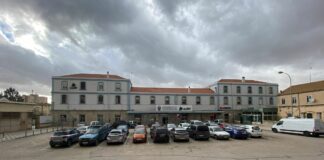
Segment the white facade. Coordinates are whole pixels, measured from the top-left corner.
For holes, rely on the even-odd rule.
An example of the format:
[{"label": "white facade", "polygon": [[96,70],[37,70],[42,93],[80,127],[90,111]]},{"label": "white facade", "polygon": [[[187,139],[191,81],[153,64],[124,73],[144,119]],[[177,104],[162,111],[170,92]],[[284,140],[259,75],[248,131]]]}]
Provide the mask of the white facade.
[{"label": "white facade", "polygon": [[[57,77],[53,77],[52,84],[53,82],[52,98],[53,106],[53,110],[128,110],[128,94],[131,86],[130,81],[126,79],[124,80],[101,79],[93,78],[85,79],[75,78]],[[85,98],[85,102],[83,104],[80,99],[83,94]],[[85,84],[85,89],[81,89],[81,82]],[[116,97],[119,96],[121,101],[116,102]],[[102,96],[102,103],[98,99],[99,96]],[[98,86],[102,86],[103,83],[103,88]]]}]

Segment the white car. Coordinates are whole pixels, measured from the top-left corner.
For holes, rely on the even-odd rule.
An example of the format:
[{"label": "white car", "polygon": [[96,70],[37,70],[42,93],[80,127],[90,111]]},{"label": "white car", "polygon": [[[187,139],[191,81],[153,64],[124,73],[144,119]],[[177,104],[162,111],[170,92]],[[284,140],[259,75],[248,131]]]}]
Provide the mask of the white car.
[{"label": "white car", "polygon": [[229,133],[225,131],[221,128],[217,126],[209,126],[210,136],[217,139],[224,139],[228,140],[230,138],[230,134]]},{"label": "white car", "polygon": [[172,123],[171,124],[167,124],[167,127],[169,132],[174,128],[176,128],[176,125]]},{"label": "white car", "polygon": [[182,128],[186,129],[191,125],[188,123],[181,123],[177,126],[180,128]]},{"label": "white car", "polygon": [[262,130],[258,127],[260,126],[250,125],[245,125],[241,126],[241,127],[245,128],[248,133],[250,137],[257,137],[261,138],[262,136]]}]

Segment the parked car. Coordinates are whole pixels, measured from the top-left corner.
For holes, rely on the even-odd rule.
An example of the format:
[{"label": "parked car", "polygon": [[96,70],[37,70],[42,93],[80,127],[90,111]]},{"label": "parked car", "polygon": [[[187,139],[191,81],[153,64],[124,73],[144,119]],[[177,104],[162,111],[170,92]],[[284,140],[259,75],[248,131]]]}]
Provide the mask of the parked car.
[{"label": "parked car", "polygon": [[215,123],[217,124],[224,123],[224,120],[222,119],[215,119],[214,122]]},{"label": "parked car", "polygon": [[229,133],[225,131],[221,128],[218,126],[209,126],[210,136],[217,139],[224,139],[228,140],[230,138],[230,134]]},{"label": "parked car", "polygon": [[204,125],[192,125],[186,130],[189,132],[189,136],[194,139],[196,140],[201,139],[209,140],[210,134],[208,126]]},{"label": "parked car", "polygon": [[272,131],[276,133],[279,132],[291,133],[302,134],[306,136],[314,136],[316,137],[324,134],[324,123],[319,119],[302,119],[288,118],[284,118],[286,119],[282,119],[278,122],[272,126]]},{"label": "parked car", "polygon": [[98,126],[103,125],[102,122],[98,121],[91,121],[89,126]]},{"label": "parked car", "polygon": [[154,143],[159,142],[169,142],[169,133],[167,128],[163,127],[159,127],[157,128],[156,128],[154,133],[153,138],[152,137]]},{"label": "parked car", "polygon": [[190,125],[204,125],[204,123],[199,120],[190,120]]},{"label": "parked car", "polygon": [[73,143],[78,142],[79,136],[80,136],[80,132],[78,130],[74,129],[71,129],[67,130],[63,130],[55,131],[53,135],[52,135],[50,139],[49,144],[52,148],[58,145],[61,146],[71,146]]},{"label": "parked car", "polygon": [[80,126],[82,127],[78,127],[77,129],[82,135],[85,134],[88,128],[88,126]]},{"label": "parked car", "polygon": [[174,142],[182,140],[180,141],[189,141],[189,135],[188,131],[184,128],[174,128],[172,129],[171,129],[170,133],[170,137],[172,138]]},{"label": "parked car", "polygon": [[261,138],[262,136],[262,131],[259,126],[251,125],[244,125],[241,127],[245,128],[249,135],[249,137],[257,137]]},{"label": "parked car", "polygon": [[118,125],[116,129],[121,129],[124,133],[125,131],[125,133],[128,137],[129,133],[128,125],[119,125],[119,127]]},{"label": "parked car", "polygon": [[145,128],[137,128],[134,130],[133,139],[133,143],[142,142],[146,143],[147,141],[147,133]]},{"label": "parked car", "polygon": [[137,126],[133,129],[137,129],[141,128],[146,130],[146,126],[144,125],[135,125]]},{"label": "parked car", "polygon": [[135,121],[128,121],[128,125],[130,129],[134,129],[137,125]]},{"label": "parked car", "polygon": [[77,128],[78,127],[86,126],[85,122],[81,122],[77,124]]},{"label": "parked car", "polygon": [[126,141],[127,137],[126,132],[121,129],[112,129],[108,135],[107,138],[107,145],[113,143],[124,143]]},{"label": "parked car", "polygon": [[181,123],[177,126],[181,128],[187,129],[190,125],[189,123],[188,123]]},{"label": "parked car", "polygon": [[248,138],[248,134],[246,130],[244,128],[237,126],[229,126],[225,128],[225,131],[229,133],[231,138],[238,139],[246,139]]},{"label": "parked car", "polygon": [[157,122],[156,124],[152,124],[150,130],[150,136],[152,139],[155,132],[156,128],[160,127],[160,126]]},{"label": "parked car", "polygon": [[105,140],[108,134],[111,129],[111,127],[107,125],[103,125],[105,126],[90,126],[85,134],[79,137],[79,144],[80,146],[87,145],[98,145],[101,141]]},{"label": "parked car", "polygon": [[209,126],[214,126],[219,127],[219,124],[213,122],[209,123],[208,127]]},{"label": "parked car", "polygon": [[172,123],[168,124],[167,123],[167,127],[168,131],[171,131],[171,129],[176,128],[176,125]]}]

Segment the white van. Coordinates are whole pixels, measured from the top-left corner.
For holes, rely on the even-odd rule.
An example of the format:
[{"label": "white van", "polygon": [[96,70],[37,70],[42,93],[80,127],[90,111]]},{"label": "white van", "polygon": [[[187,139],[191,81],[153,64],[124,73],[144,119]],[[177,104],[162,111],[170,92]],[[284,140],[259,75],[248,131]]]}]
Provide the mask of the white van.
[{"label": "white van", "polygon": [[286,119],[282,119],[272,126],[272,131],[276,133],[279,132],[291,133],[302,134],[306,136],[318,136],[322,134],[324,134],[324,124],[321,120],[317,119],[302,119],[288,118],[284,118]]}]

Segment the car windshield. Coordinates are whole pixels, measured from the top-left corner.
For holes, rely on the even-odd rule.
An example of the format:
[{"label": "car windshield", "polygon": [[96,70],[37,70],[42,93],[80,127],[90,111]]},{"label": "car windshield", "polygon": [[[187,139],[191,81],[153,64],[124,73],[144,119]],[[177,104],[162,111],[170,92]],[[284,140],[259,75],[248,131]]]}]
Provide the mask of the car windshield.
[{"label": "car windshield", "polygon": [[214,131],[223,131],[223,129],[219,128],[213,128]]},{"label": "car windshield", "polygon": [[177,133],[186,133],[188,131],[181,129],[174,131]]},{"label": "car windshield", "polygon": [[155,132],[160,133],[168,133],[168,130],[166,129],[157,129],[157,131]]},{"label": "car windshield", "polygon": [[200,131],[209,131],[208,127],[206,126],[198,126],[197,130]]},{"label": "car windshield", "polygon": [[128,127],[125,125],[121,125],[116,128],[118,129],[126,129]]},{"label": "car windshield", "polygon": [[54,136],[57,136],[68,135],[68,132],[63,131],[65,132],[62,131],[60,132],[56,132],[55,131]]},{"label": "car windshield", "polygon": [[81,127],[77,128],[77,130],[86,130],[88,128],[86,127]]},{"label": "car windshield", "polygon": [[167,124],[167,127],[170,128],[175,128],[176,127],[175,124]]},{"label": "car windshield", "polygon": [[195,125],[204,125],[204,123],[202,122],[194,122]]},{"label": "car windshield", "polygon": [[97,128],[90,128],[89,130],[88,128],[87,134],[95,134],[99,132],[99,129]]},{"label": "car windshield", "polygon": [[259,126],[255,126],[251,128],[254,130],[260,130]]},{"label": "car windshield", "polygon": [[144,134],[145,130],[144,132],[144,129],[137,129],[133,132],[136,134]]},{"label": "car windshield", "polygon": [[122,133],[119,131],[112,131],[108,134],[111,135],[118,135]]},{"label": "car windshield", "polygon": [[182,127],[188,127],[190,125],[186,123],[184,123],[183,122]]}]

